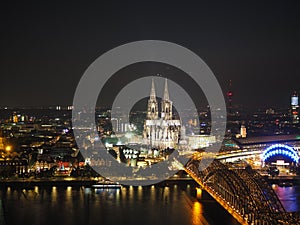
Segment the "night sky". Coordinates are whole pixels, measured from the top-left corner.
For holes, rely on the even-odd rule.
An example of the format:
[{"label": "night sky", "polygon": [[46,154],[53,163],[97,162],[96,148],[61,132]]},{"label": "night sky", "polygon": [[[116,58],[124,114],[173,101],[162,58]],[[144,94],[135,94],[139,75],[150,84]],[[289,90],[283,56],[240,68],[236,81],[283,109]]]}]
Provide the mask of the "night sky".
[{"label": "night sky", "polygon": [[27,1],[22,3],[1,3],[0,12],[1,19],[0,66],[1,82],[0,95],[0,106],[30,106],[71,105],[76,87],[83,73],[94,60],[102,54],[119,45],[133,41],[151,39],[170,41],[188,48],[200,56],[208,65],[216,76],[222,88],[226,94],[230,78],[232,81],[233,103],[243,105],[247,107],[288,107],[291,93],[295,90],[300,91],[300,8],[296,1],[267,1],[263,3],[259,1],[221,3],[209,1],[193,4],[188,1],[181,1],[179,5],[174,1],[163,3],[148,1],[142,4],[114,3],[105,3],[101,1],[97,4],[67,2],[59,3],[41,1],[33,3]]}]

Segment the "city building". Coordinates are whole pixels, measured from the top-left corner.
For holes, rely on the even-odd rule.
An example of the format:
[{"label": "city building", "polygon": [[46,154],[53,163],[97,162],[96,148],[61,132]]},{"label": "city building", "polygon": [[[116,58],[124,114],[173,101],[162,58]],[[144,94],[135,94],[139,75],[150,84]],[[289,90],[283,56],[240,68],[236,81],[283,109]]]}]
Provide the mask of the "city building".
[{"label": "city building", "polygon": [[231,114],[232,112],[232,99],[233,93],[231,89],[232,87],[232,82],[230,79],[229,84],[229,89],[227,93],[228,103],[228,113]]},{"label": "city building", "polygon": [[241,150],[251,151],[255,151],[257,150],[262,151],[268,147],[274,144],[283,144],[291,146],[296,150],[300,150],[300,139],[299,135],[274,135],[270,136],[261,136],[257,137],[237,138],[233,138],[232,140],[239,146]]},{"label": "city building", "polygon": [[152,78],[152,83],[150,97],[148,101],[147,117],[144,124],[143,139],[144,144],[150,145],[152,147],[160,149],[173,148],[179,143],[181,127],[181,121],[173,118],[172,102],[169,98],[167,79],[165,81],[164,93],[163,98],[161,101],[161,111],[159,116],[158,101],[156,97],[154,81]]},{"label": "city building", "polygon": [[238,134],[236,134],[236,138],[246,138],[247,136],[247,127],[246,129],[245,125],[241,125],[240,129],[240,133]]},{"label": "city building", "polygon": [[216,137],[211,135],[188,135],[187,138],[188,147],[193,150],[197,149],[201,149],[207,147],[208,147],[213,144],[216,143]]},{"label": "city building", "polygon": [[299,98],[297,93],[296,91],[292,94],[291,99],[291,109],[292,123],[295,124],[299,123],[299,103],[298,98]]}]

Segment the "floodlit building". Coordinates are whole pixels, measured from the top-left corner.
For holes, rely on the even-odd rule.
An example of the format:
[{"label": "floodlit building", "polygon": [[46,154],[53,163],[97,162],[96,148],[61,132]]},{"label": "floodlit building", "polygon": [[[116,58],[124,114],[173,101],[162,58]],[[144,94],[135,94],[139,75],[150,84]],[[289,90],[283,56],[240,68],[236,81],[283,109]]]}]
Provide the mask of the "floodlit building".
[{"label": "floodlit building", "polygon": [[161,101],[161,110],[159,118],[158,102],[156,97],[154,81],[152,78],[152,84],[150,96],[148,103],[147,118],[144,124],[143,139],[144,144],[149,145],[152,147],[160,149],[171,148],[175,148],[179,141],[180,137],[181,125],[181,121],[173,118],[172,102],[169,98],[167,79],[165,80],[164,95]]},{"label": "floodlit building", "polygon": [[211,135],[189,135],[191,136],[187,136],[188,146],[191,149],[199,149],[203,148],[208,147],[213,144],[216,143],[216,137]]}]

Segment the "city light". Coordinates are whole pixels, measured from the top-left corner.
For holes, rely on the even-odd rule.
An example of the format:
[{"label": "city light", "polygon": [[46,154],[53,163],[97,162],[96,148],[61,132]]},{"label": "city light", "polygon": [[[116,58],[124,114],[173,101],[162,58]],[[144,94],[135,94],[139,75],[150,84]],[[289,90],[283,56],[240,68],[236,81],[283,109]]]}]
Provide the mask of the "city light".
[{"label": "city light", "polygon": [[298,163],[299,159],[298,153],[291,147],[287,145],[279,144],[274,144],[269,147],[262,153],[262,157],[263,161],[265,161],[271,157],[278,155],[283,155],[288,157],[294,161],[294,162]]},{"label": "city light", "polygon": [[111,225],[115,224],[146,225],[172,224],[177,225],[300,225],[300,89],[299,50],[300,24],[299,1],[221,2],[202,1],[186,2],[159,2],[148,1],[143,4],[103,1],[74,3],[49,1],[42,4],[7,1],[2,3],[1,24],[4,31],[1,37],[0,168],[0,224],[14,225],[25,224],[36,225],[62,223],[67,224]]}]

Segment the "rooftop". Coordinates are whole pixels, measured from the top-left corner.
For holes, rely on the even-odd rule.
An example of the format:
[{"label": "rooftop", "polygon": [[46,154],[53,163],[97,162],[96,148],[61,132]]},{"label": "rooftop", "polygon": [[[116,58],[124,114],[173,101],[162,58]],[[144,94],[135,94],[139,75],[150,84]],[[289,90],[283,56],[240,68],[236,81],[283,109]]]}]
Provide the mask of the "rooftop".
[{"label": "rooftop", "polygon": [[271,136],[262,136],[256,137],[238,138],[233,138],[233,139],[237,144],[242,145],[249,145],[266,143],[279,142],[286,142],[299,141],[300,143],[300,135],[273,135]]}]

